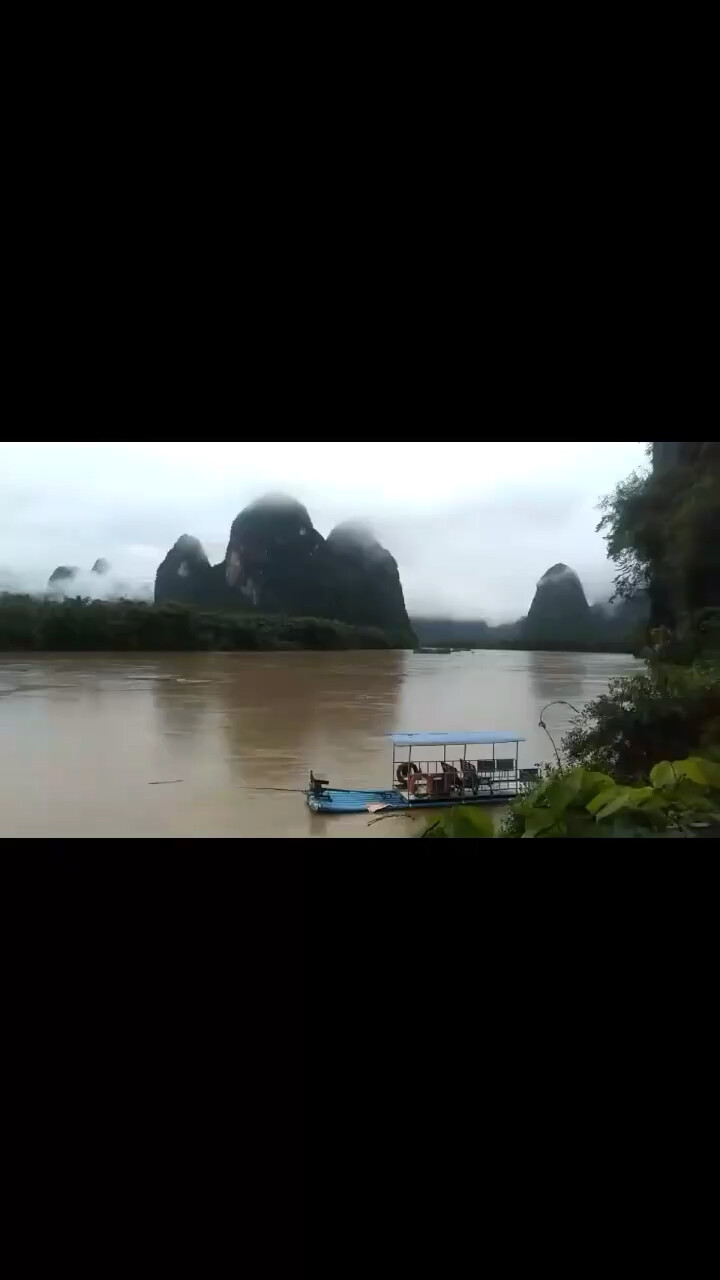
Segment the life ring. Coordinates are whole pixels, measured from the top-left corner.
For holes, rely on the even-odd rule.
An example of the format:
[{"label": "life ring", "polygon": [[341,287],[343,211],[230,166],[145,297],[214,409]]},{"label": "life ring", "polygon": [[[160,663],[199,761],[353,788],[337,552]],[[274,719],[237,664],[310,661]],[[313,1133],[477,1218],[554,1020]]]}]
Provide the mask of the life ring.
[{"label": "life ring", "polygon": [[415,774],[420,773],[419,766],[414,762],[410,763],[402,763],[398,765],[396,773],[397,778],[400,783],[405,783],[411,770]]}]

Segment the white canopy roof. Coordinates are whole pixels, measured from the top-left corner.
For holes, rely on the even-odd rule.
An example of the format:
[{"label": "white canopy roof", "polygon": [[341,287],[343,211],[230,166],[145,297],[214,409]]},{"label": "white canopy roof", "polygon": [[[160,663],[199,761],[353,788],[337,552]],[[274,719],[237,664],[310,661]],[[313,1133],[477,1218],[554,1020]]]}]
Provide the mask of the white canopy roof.
[{"label": "white canopy roof", "polygon": [[396,733],[389,736],[395,746],[427,747],[432,746],[486,745],[523,742],[527,740],[516,733],[496,731],[466,732],[456,732]]}]

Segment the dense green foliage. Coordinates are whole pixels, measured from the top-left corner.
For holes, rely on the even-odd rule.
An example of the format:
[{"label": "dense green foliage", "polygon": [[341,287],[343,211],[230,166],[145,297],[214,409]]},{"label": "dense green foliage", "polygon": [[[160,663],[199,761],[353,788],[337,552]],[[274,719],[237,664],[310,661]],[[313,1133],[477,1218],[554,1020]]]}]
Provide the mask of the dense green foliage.
[{"label": "dense green foliage", "polygon": [[619,595],[629,600],[647,589],[653,609],[646,674],[613,680],[607,692],[587,706],[564,741],[564,752],[571,763],[611,772],[622,783],[644,777],[663,756],[680,757],[699,752],[716,755],[720,740],[720,447],[712,442],[655,442],[652,472],[634,474],[602,502],[603,515],[600,525],[617,568],[616,587]]},{"label": "dense green foliage", "polygon": [[630,597],[647,587],[650,591],[654,624],[682,633],[692,629],[698,611],[720,607],[720,445],[713,442],[655,442],[653,471],[633,474],[600,504],[603,514],[598,529],[605,534],[609,554],[617,567],[616,586],[619,596]]},{"label": "dense green foliage", "polygon": [[[500,837],[513,839],[582,838],[645,838],[654,837],[689,838],[718,834],[720,830],[720,763],[696,757],[671,762],[663,761],[653,768],[645,785],[633,786],[619,784],[605,773],[577,768],[569,772],[553,771],[526,795],[514,801],[500,832]],[[490,816],[481,810],[456,808],[429,822],[420,838],[493,838],[496,833]]]},{"label": "dense green foliage", "polygon": [[487,811],[476,807],[458,807],[444,811],[439,817],[429,818],[425,827],[419,834],[420,838],[427,839],[449,838],[476,839],[494,838],[496,833],[492,817]]},{"label": "dense green foliage", "polygon": [[620,783],[605,773],[577,768],[568,772],[555,771],[527,795],[513,803],[510,818],[504,825],[503,834],[512,838],[637,838],[663,835],[690,837],[714,831],[720,821],[720,764],[696,756],[672,762],[665,760],[654,766],[647,779],[634,786]]},{"label": "dense green foliage", "polygon": [[697,752],[713,754],[720,741],[720,668],[713,662],[699,662],[687,667],[652,661],[644,674],[612,679],[607,693],[590,702],[577,718],[563,742],[564,753],[569,762],[589,769],[611,772],[619,781],[628,782],[646,776],[658,761],[669,756],[679,758]]},{"label": "dense green foliage", "polygon": [[619,482],[612,494],[605,497],[600,504],[603,515],[596,529],[605,535],[609,556],[616,565],[615,587],[618,597],[629,599],[650,587],[651,564],[659,553],[659,540],[655,532],[656,524],[655,515],[650,519],[651,504],[650,493],[652,476],[644,472],[634,472],[626,480]]},{"label": "dense green foliage", "polygon": [[354,627],[332,620],[312,618],[290,618],[233,612],[207,612],[176,604],[154,605],[128,600],[114,602],[92,601],[79,598],[60,601],[16,595],[0,595],[0,651],[171,651],[212,650],[375,649],[401,647],[402,638],[373,627]]}]

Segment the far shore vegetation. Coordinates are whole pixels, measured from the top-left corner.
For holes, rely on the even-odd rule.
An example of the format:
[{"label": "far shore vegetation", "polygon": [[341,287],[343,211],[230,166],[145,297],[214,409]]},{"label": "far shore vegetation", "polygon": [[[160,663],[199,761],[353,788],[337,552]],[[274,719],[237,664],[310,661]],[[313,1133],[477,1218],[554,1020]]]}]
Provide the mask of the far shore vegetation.
[{"label": "far shore vegetation", "polygon": [[209,611],[172,603],[157,605],[133,600],[103,601],[80,598],[60,600],[24,595],[0,594],[0,652],[139,651],[269,651],[383,649],[412,647],[415,637],[403,631],[396,633],[369,626],[355,626],[328,619],[263,615],[228,611]]},{"label": "far shore vegetation", "polygon": [[[0,593],[0,652],[101,651],[204,651],[400,649],[414,648],[418,642],[412,632],[367,626],[353,626],[339,621],[320,618],[292,617],[227,610],[205,610],[189,605],[166,603],[160,605],[134,600],[100,601],[80,597],[60,599]],[[574,639],[532,643],[485,634],[479,637],[453,638],[447,646],[457,650],[519,650],[630,653],[632,646],[624,641],[585,641]]]},{"label": "far shore vegetation", "polygon": [[532,641],[517,639],[454,640],[440,641],[426,648],[425,652],[431,652],[435,649],[442,651],[488,651],[504,650],[526,652],[567,652],[590,653],[611,653],[633,655],[641,642],[641,636],[620,641],[597,639],[593,640],[561,639],[544,641],[536,640]]}]

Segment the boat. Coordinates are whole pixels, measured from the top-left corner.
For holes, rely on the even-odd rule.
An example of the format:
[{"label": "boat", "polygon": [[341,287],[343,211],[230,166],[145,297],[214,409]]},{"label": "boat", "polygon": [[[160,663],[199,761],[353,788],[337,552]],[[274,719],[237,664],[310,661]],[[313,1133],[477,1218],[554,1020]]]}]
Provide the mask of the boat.
[{"label": "boat", "polygon": [[[331,788],[329,780],[317,778],[312,771],[306,798],[312,812],[342,814],[423,808],[434,809],[467,805],[507,803],[538,780],[539,769],[520,769],[519,764],[519,745],[526,740],[515,732],[463,732],[395,733],[388,736],[392,746],[392,786],[386,789],[362,790]],[[485,758],[479,758],[474,748],[486,748]],[[497,747],[505,750],[506,755],[498,755]],[[514,754],[507,754],[509,747],[514,747]]]}]

